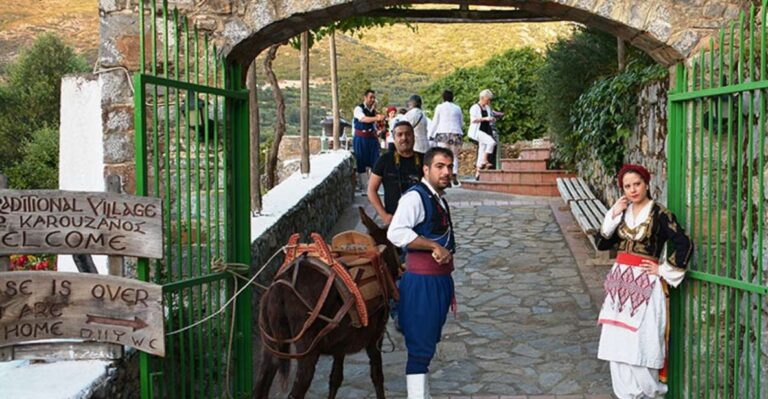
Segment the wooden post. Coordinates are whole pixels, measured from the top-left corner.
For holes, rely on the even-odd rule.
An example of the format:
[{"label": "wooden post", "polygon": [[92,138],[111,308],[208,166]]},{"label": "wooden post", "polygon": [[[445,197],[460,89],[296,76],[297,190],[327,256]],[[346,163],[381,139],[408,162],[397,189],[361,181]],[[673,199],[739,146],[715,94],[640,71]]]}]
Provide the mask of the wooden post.
[{"label": "wooden post", "polygon": [[[124,266],[124,256],[108,256],[108,271],[109,275],[122,277],[124,274],[123,266]],[[121,193],[121,183],[120,176],[113,174],[106,177],[106,191],[112,193]]]},{"label": "wooden post", "polygon": [[335,38],[335,31],[332,31],[329,36],[331,79],[332,108],[333,130],[333,149],[336,150],[340,149],[340,117],[339,108],[338,87],[337,64],[337,54]]},{"label": "wooden post", "polygon": [[301,101],[300,108],[301,162],[301,172],[303,176],[308,177],[310,172],[309,157],[309,65],[309,32],[305,31],[301,35],[300,70],[301,68]]},{"label": "wooden post", "polygon": [[625,42],[619,37],[617,37],[617,47],[618,67],[618,71],[623,72],[626,67],[626,51]]},{"label": "wooden post", "polygon": [[249,115],[250,137],[250,175],[251,197],[251,211],[256,214],[260,213],[262,209],[260,163],[260,120],[258,100],[258,87],[256,67],[256,60],[254,59],[248,70],[246,82],[249,92]]},{"label": "wooden post", "polygon": [[[10,267],[10,261],[9,256],[0,256],[0,272],[5,272],[9,271]],[[4,174],[0,173],[0,190],[9,188],[8,187],[7,177]]]}]

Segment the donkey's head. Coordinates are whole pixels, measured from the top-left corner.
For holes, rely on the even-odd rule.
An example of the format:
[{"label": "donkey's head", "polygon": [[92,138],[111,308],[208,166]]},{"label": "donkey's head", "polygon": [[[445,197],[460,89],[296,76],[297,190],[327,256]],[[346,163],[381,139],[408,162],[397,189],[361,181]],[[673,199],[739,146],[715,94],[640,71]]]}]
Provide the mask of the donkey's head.
[{"label": "donkey's head", "polygon": [[358,207],[361,221],[367,229],[369,235],[373,237],[374,241],[379,245],[385,245],[386,248],[382,255],[384,261],[387,265],[388,270],[392,275],[394,277],[398,277],[401,265],[400,260],[400,249],[390,242],[387,237],[387,226],[381,227],[368,216],[363,207]]}]

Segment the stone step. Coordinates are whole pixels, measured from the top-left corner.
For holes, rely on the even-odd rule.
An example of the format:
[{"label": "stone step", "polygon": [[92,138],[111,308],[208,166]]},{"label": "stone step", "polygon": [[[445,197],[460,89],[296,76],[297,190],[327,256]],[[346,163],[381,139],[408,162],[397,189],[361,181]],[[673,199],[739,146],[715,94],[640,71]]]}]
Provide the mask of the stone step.
[{"label": "stone step", "polygon": [[508,171],[542,171],[547,170],[547,160],[527,159],[501,159],[501,170]]},{"label": "stone step", "polygon": [[495,182],[481,181],[462,181],[462,188],[473,190],[498,192],[511,194],[535,196],[544,196],[553,197],[560,196],[556,184],[543,183],[535,184],[512,184]]},{"label": "stone step", "polygon": [[550,156],[551,150],[552,149],[544,147],[546,148],[526,148],[522,149],[520,154],[519,159],[526,160],[548,160]]},{"label": "stone step", "polygon": [[550,170],[528,171],[482,170],[480,173],[480,181],[513,184],[556,184],[556,179],[563,177],[575,177],[575,175],[563,170]]}]

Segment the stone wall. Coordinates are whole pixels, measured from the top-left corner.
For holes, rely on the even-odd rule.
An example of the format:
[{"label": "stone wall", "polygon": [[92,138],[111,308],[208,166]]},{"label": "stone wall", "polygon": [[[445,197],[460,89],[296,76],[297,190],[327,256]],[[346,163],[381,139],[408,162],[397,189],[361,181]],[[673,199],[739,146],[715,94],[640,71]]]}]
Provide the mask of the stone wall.
[{"label": "stone wall", "polygon": [[92,388],[92,393],[88,398],[95,399],[140,399],[139,358],[139,352],[131,348],[127,348],[123,358],[115,362],[113,367],[108,368],[106,374],[105,378]]},{"label": "stone wall", "polygon": [[[624,162],[643,165],[652,173],[651,185],[651,195],[662,204],[666,204],[667,194],[666,148],[667,126],[667,117],[666,113],[668,82],[654,82],[643,87],[638,97],[638,109],[636,125],[626,143]],[[618,188],[616,179],[617,171],[606,171],[597,155],[593,154],[590,158],[579,162],[577,166],[578,175],[582,177],[592,188],[598,198],[608,205],[613,204],[621,194]]]},{"label": "stone wall", "polygon": [[[354,170],[354,160],[353,156],[346,156],[323,181],[308,192],[291,208],[279,216],[279,219],[257,236],[252,237],[252,264],[257,270],[284,244],[292,233],[301,233],[304,241],[309,240],[309,233],[317,232],[327,238],[343,211],[351,205],[354,197],[355,181]],[[272,279],[282,257],[278,255],[257,281],[263,284],[268,284]],[[266,209],[268,205],[269,197],[264,197]]]}]

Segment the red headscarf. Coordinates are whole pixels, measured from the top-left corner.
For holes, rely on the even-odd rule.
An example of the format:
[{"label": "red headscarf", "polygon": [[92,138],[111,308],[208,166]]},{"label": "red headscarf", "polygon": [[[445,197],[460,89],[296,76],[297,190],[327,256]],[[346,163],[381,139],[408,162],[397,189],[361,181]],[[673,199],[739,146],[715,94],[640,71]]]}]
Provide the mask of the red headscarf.
[{"label": "red headscarf", "polygon": [[622,184],[624,175],[629,172],[638,173],[636,174],[640,175],[647,185],[651,184],[650,183],[651,175],[649,171],[645,168],[643,166],[630,164],[623,165],[618,174],[618,185],[620,189],[624,185]]},{"label": "red headscarf", "polygon": [[387,109],[387,116],[390,112],[394,112],[397,113],[397,108],[394,106],[388,106]]}]

